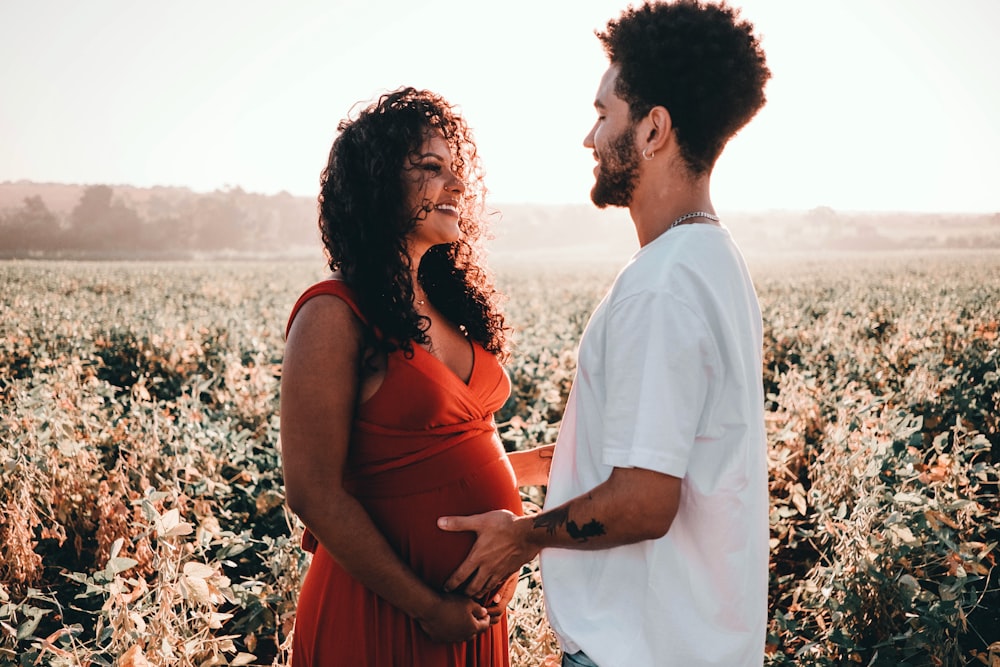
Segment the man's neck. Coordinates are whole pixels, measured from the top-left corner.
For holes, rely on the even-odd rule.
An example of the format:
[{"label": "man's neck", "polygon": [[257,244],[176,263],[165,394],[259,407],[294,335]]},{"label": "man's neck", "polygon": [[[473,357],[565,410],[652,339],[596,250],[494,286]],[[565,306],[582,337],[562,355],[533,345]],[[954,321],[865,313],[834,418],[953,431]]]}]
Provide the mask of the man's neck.
[{"label": "man's neck", "polygon": [[[649,183],[650,187],[637,187],[628,210],[635,226],[640,246],[645,246],[666,232],[679,217],[692,212],[703,212],[711,214],[715,213],[710,196],[708,175],[694,180],[681,178],[667,180],[662,178],[659,183]],[[691,219],[692,223],[708,219]]]}]

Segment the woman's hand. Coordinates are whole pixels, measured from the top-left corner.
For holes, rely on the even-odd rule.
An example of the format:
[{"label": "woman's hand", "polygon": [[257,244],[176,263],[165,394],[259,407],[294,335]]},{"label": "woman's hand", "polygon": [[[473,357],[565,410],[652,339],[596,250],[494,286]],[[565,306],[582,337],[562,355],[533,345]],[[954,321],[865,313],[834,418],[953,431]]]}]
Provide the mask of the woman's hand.
[{"label": "woman's hand", "polygon": [[416,619],[424,631],[435,641],[445,643],[464,642],[487,630],[492,623],[488,610],[477,602],[465,596],[447,594],[441,598],[439,602],[430,607],[427,612]]},{"label": "woman's hand", "polygon": [[505,582],[487,605],[486,608],[490,618],[490,626],[498,623],[502,618],[515,592],[519,578],[519,574],[514,574]]},{"label": "woman's hand", "polygon": [[508,458],[515,473],[519,487],[530,486],[542,486],[547,485],[555,446],[550,444],[541,446],[526,450],[521,450],[508,453]]}]

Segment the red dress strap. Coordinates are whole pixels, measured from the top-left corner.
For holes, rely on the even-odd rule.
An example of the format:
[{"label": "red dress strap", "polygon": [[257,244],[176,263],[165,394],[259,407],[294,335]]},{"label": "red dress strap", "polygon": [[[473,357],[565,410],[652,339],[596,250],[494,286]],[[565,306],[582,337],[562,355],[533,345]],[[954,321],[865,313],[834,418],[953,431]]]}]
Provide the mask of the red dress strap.
[{"label": "red dress strap", "polygon": [[311,286],[299,297],[293,307],[286,325],[285,334],[286,338],[296,315],[304,304],[313,297],[321,295],[330,295],[338,297],[346,303],[363,324],[368,325],[368,321],[361,311],[357,302],[357,298],[353,291],[344,281],[336,279],[328,279]]}]

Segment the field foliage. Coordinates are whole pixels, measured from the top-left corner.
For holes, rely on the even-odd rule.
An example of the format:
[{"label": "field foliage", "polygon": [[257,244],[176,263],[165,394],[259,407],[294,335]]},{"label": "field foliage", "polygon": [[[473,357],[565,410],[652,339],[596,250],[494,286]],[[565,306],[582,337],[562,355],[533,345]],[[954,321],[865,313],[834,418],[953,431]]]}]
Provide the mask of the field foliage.
[{"label": "field foliage", "polygon": [[[324,274],[319,263],[90,263],[4,262],[0,270],[0,665],[285,665],[297,589],[308,560],[298,545],[301,528],[283,505],[277,401],[285,317],[300,290]],[[997,488],[1000,453],[1000,255],[970,252],[962,254],[882,255],[752,263],[764,314],[766,410],[771,471],[771,590],[768,665],[1000,665],[1000,594],[995,567],[1000,518]],[[615,275],[613,265],[499,267],[517,347],[509,368],[515,391],[496,419],[509,450],[554,441],[575,367],[575,348],[587,318]],[[539,665],[558,650],[544,619],[538,573],[529,565],[512,608],[511,647],[514,666]],[[534,489],[524,499],[539,504],[544,490]]]}]

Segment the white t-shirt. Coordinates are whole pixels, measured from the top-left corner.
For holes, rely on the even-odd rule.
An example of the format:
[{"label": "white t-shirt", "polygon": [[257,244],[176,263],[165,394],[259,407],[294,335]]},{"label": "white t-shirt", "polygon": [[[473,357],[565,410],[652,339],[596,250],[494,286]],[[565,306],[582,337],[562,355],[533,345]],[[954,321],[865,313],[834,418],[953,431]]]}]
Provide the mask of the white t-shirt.
[{"label": "white t-shirt", "polygon": [[615,467],[638,467],[683,478],[679,510],[667,534],[662,538],[604,550],[543,549],[541,571],[549,620],[567,653],[582,650],[601,667],[760,667],[763,662],[767,615],[768,559],[768,483],[762,376],[762,324],[758,301],[743,258],[726,228],[694,223],[673,229],[640,249],[619,274],[608,294],[593,313],[581,340],[576,375],[555,448],[545,506],[552,509],[606,481]]}]

